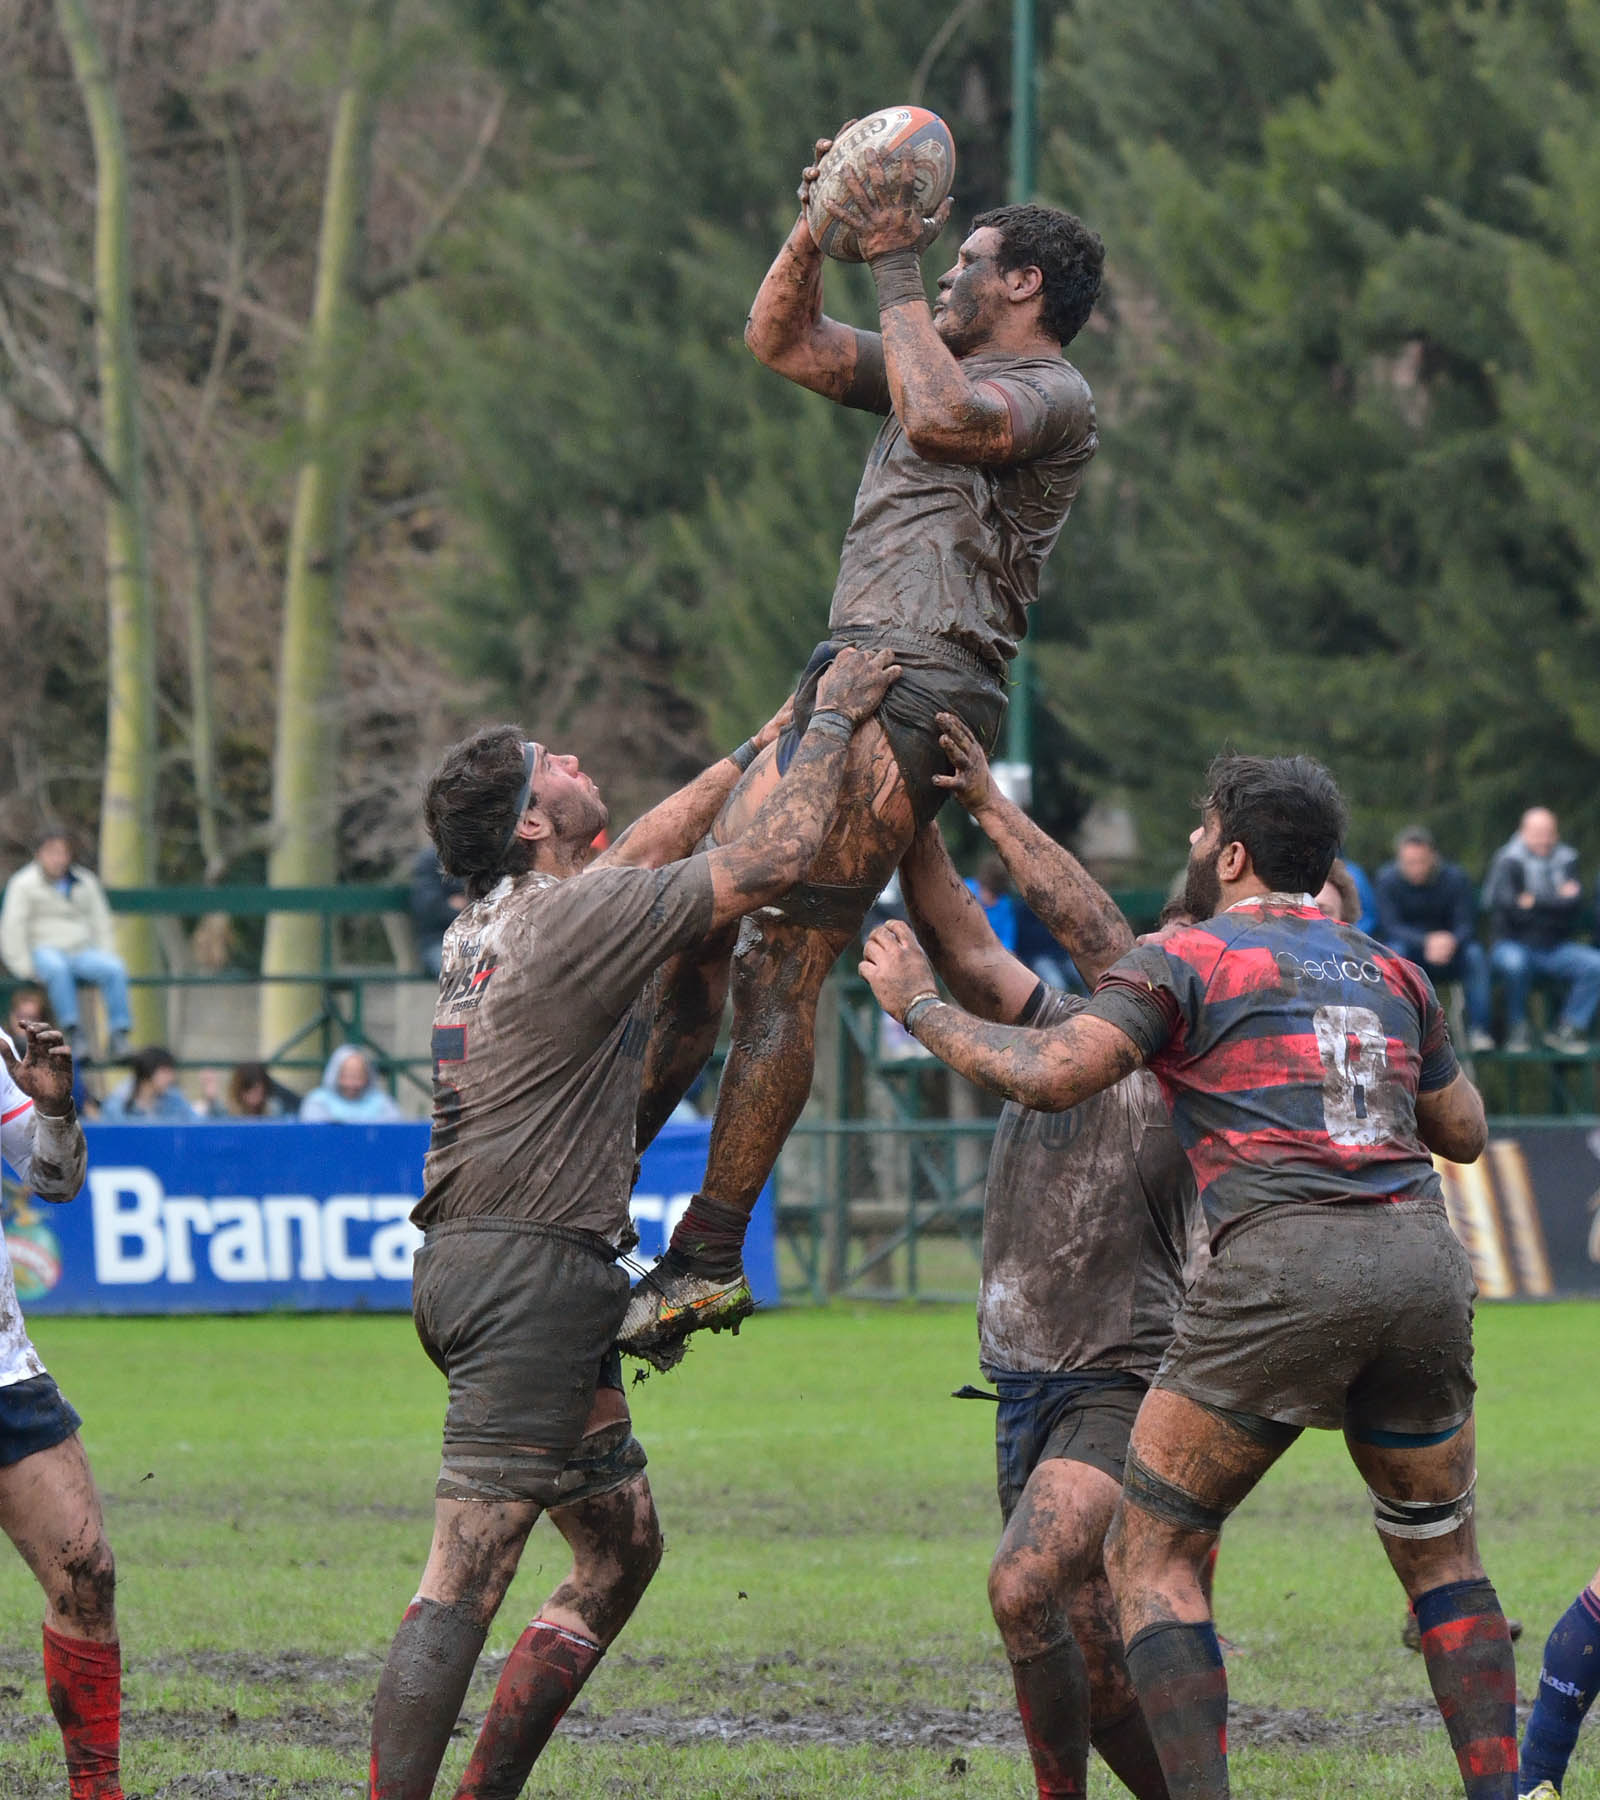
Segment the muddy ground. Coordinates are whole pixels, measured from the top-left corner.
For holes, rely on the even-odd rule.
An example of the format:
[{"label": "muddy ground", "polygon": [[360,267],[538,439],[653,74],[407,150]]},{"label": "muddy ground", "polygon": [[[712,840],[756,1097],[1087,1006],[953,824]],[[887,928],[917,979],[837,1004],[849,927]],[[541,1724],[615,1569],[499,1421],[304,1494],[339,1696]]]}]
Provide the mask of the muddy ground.
[{"label": "muddy ground", "polygon": [[[229,1744],[291,1743],[365,1758],[371,1696],[380,1662],[367,1652],[336,1658],[287,1653],[198,1652],[179,1657],[143,1659],[129,1671],[130,1700],[125,1717],[125,1740],[192,1746],[197,1771],[129,1792],[129,1800],[332,1800],[349,1792],[345,1783],[307,1782],[229,1770]],[[958,1753],[979,1747],[1025,1750],[1016,1715],[1008,1709],[973,1706],[963,1710],[907,1705],[868,1710],[813,1695],[808,1708],[760,1704],[698,1712],[670,1707],[594,1708],[579,1700],[561,1727],[565,1736],[590,1742],[686,1746],[713,1741],[731,1744],[762,1742],[793,1747],[861,1747]],[[1346,1745],[1438,1728],[1437,1711],[1425,1701],[1408,1701],[1360,1713],[1331,1716],[1308,1709],[1235,1706],[1229,1718],[1230,1744],[1314,1748],[1338,1741]],[[268,1707],[257,1716],[242,1716],[231,1707],[186,1709],[142,1708],[137,1700],[141,1676],[170,1679],[192,1676],[255,1690]],[[15,1678],[27,1660],[14,1653],[0,1656],[0,1740],[17,1741],[51,1725],[46,1715],[15,1710],[24,1693]],[[492,1690],[498,1659],[486,1657],[458,1730],[474,1734]],[[13,1800],[55,1800],[58,1785],[23,1785]],[[317,1702],[304,1697],[319,1690],[358,1697]],[[765,1685],[762,1669],[749,1670],[752,1698]]]}]

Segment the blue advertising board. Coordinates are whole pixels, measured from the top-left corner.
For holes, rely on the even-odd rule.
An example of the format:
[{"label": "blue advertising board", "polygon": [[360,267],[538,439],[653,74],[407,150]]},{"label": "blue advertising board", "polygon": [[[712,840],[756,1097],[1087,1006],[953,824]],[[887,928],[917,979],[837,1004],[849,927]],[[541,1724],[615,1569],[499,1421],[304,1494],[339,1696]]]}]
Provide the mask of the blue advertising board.
[{"label": "blue advertising board", "polygon": [[[86,1125],[90,1169],[84,1191],[69,1206],[49,1206],[23,1196],[7,1176],[4,1189],[4,1232],[23,1306],[32,1314],[141,1314],[283,1310],[410,1310],[411,1259],[421,1236],[408,1218],[421,1193],[426,1124],[349,1125],[258,1122],[179,1125]],[[667,1125],[645,1155],[631,1207],[642,1240],[632,1257],[646,1266],[657,1258],[704,1174],[710,1121]],[[758,1304],[773,1305],[779,1299],[770,1186],[758,1204],[746,1249],[746,1266]]]}]

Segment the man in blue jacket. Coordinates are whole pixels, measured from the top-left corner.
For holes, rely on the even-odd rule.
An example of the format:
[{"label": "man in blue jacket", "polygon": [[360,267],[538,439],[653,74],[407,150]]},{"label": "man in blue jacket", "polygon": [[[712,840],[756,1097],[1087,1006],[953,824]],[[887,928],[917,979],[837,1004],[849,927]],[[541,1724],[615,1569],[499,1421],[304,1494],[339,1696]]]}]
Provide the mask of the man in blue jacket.
[{"label": "man in blue jacket", "polygon": [[1493,1050],[1488,956],[1475,936],[1476,902],[1472,883],[1462,868],[1441,858],[1430,831],[1415,825],[1402,832],[1396,840],[1394,860],[1379,870],[1375,883],[1378,915],[1376,937],[1424,969],[1436,989],[1449,982],[1460,982],[1465,990],[1469,1049],[1479,1052]]}]

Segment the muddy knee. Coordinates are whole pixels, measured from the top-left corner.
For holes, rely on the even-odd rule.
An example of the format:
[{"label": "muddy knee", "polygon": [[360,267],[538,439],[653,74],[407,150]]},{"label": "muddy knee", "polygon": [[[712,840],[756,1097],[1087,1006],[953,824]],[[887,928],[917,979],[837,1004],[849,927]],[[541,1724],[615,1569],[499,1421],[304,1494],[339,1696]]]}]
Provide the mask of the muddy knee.
[{"label": "muddy knee", "polygon": [[1033,1654],[1059,1641],[1067,1629],[1066,1588],[1052,1577],[1054,1573],[1035,1561],[1001,1553],[991,1563],[988,1581],[989,1600],[994,1620],[1008,1649],[1015,1654]]},{"label": "muddy knee", "polygon": [[51,1585],[50,1602],[52,1614],[61,1622],[89,1630],[106,1629],[115,1618],[115,1559],[108,1541],[102,1535],[90,1548],[64,1561]]}]

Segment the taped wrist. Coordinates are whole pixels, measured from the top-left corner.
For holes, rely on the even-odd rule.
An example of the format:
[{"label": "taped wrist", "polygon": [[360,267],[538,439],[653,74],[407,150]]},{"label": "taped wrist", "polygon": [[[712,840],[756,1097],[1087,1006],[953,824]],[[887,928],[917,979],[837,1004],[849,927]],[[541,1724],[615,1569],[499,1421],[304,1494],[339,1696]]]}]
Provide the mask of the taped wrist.
[{"label": "taped wrist", "polygon": [[907,1033],[914,1036],[916,1024],[931,1008],[945,1004],[937,993],[929,991],[915,996],[905,1009],[902,1024]]},{"label": "taped wrist", "polygon": [[727,760],[731,761],[741,773],[746,771],[759,753],[755,742],[753,738],[747,740],[729,755]]},{"label": "taped wrist", "polygon": [[53,1203],[72,1200],[81,1189],[86,1175],[86,1143],[75,1108],[70,1106],[65,1114],[54,1115],[41,1112],[36,1106],[34,1110],[34,1138],[29,1184],[39,1198]]},{"label": "taped wrist", "polygon": [[855,725],[842,711],[835,708],[824,708],[813,712],[807,727],[808,732],[815,731],[847,741],[854,735]]},{"label": "taped wrist", "polygon": [[907,248],[887,252],[871,260],[870,267],[876,284],[880,313],[902,305],[915,302],[927,305],[927,298],[923,283],[919,255],[913,250]]}]

